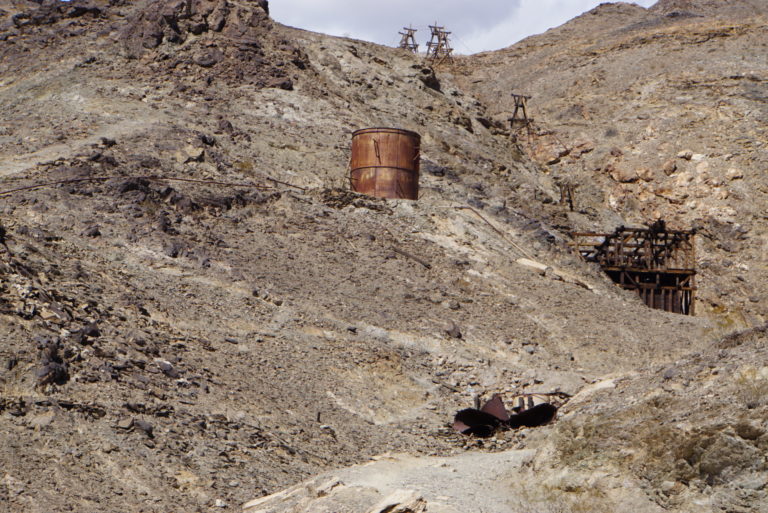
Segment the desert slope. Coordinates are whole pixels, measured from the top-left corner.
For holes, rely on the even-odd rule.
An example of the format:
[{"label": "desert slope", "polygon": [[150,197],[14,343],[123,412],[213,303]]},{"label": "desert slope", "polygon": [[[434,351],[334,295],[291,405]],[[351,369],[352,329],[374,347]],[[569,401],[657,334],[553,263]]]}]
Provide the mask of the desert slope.
[{"label": "desert slope", "polygon": [[[283,27],[269,19],[266,2],[197,0],[190,2],[3,2],[0,6],[0,181],[3,191],[22,189],[0,196],[0,361],[1,500],[14,511],[240,511],[242,504],[322,473],[365,462],[381,453],[408,453],[418,469],[420,455],[447,458],[469,451],[536,450],[532,471],[552,476],[550,451],[562,451],[565,468],[576,465],[560,440],[576,425],[569,421],[525,433],[507,433],[485,445],[456,436],[447,426],[454,412],[491,392],[561,391],[586,397],[605,383],[655,383],[670,365],[700,356],[705,367],[719,358],[718,340],[732,327],[646,309],[635,296],[620,291],[596,269],[579,261],[567,247],[568,210],[557,202],[557,183],[493,118],[494,105],[460,85],[461,75],[429,70],[416,57],[376,45]],[[422,197],[418,202],[381,201],[345,191],[351,132],[358,128],[390,124],[422,134]],[[623,387],[616,385],[617,395],[573,405],[574,423],[621,408]],[[645,431],[631,434],[624,447],[606,433],[591,430],[612,449],[605,454],[612,461],[644,441]],[[641,457],[626,473],[643,504],[653,504],[654,480],[644,492]],[[594,220],[622,222],[624,212],[601,207]],[[759,332],[743,346],[758,359],[765,336]],[[513,454],[500,474],[515,476],[521,460]],[[763,374],[736,366],[759,388]],[[546,265],[545,271],[518,263],[523,257]],[[534,489],[527,502],[536,505],[546,490]],[[629,424],[643,413],[639,407],[623,416]],[[46,182],[66,182],[39,189],[25,189]],[[584,457],[584,465],[599,466],[601,461]],[[716,366],[721,377],[735,370]]]},{"label": "desert slope", "polygon": [[[619,214],[626,224],[644,224],[661,217],[676,228],[696,228],[700,234],[700,313],[728,325],[748,327],[764,322],[767,302],[760,284],[766,280],[766,184],[764,172],[768,164],[766,146],[766,78],[768,71],[765,2],[713,2],[709,1],[660,2],[648,10],[629,3],[606,3],[559,27],[503,50],[466,58],[458,72],[459,82],[488,106],[490,114],[500,119],[510,116],[513,104],[509,92],[533,95],[530,106],[539,135],[554,131],[558,139],[544,134],[534,138],[534,154],[556,180],[575,183],[580,211],[569,215],[567,225],[576,229],[610,229],[615,220],[605,213]],[[560,160],[558,152],[571,152]]]}]

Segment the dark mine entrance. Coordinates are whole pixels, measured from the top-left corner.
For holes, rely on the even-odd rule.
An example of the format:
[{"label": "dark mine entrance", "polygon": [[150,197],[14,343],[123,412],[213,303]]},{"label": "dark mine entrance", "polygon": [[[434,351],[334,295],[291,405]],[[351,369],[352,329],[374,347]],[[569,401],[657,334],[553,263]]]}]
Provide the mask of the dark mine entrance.
[{"label": "dark mine entrance", "polygon": [[648,307],[686,315],[694,315],[695,285],[695,231],[667,230],[664,222],[660,221],[645,229],[619,227],[613,234],[597,233],[573,233],[573,246],[585,260],[599,264],[612,280],[624,289],[636,291]]}]

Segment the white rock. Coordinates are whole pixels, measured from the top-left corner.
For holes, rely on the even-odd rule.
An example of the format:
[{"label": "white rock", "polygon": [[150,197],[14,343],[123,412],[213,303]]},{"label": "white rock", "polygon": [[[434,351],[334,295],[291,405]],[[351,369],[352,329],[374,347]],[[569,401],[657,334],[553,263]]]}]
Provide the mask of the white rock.
[{"label": "white rock", "polygon": [[422,513],[426,511],[427,504],[423,497],[413,490],[396,490],[368,511],[367,513]]},{"label": "white rock", "polygon": [[681,173],[677,176],[675,180],[675,184],[680,187],[686,186],[692,182],[694,178],[693,174],[687,171]]},{"label": "white rock", "polygon": [[661,491],[666,493],[672,491],[675,487],[676,483],[673,481],[665,481],[661,483],[660,488]]},{"label": "white rock", "polygon": [[734,168],[729,168],[727,172],[726,173],[726,177],[730,180],[734,180],[743,178],[743,173],[740,169]]},{"label": "white rock", "polygon": [[722,187],[725,183],[723,179],[719,177],[713,177],[715,178],[711,178],[706,182],[713,187]]},{"label": "white rock", "polygon": [[691,160],[693,156],[693,152],[689,150],[683,150],[677,154],[677,157],[683,159],[687,160]]},{"label": "white rock", "polygon": [[525,258],[521,258],[517,260],[516,259],[516,263],[522,266],[530,268],[537,271],[541,274],[545,274],[548,269],[551,269],[548,265]]},{"label": "white rock", "polygon": [[637,174],[640,178],[641,179],[647,182],[648,182],[652,181],[655,177],[655,173],[649,168],[642,168],[638,169]]}]

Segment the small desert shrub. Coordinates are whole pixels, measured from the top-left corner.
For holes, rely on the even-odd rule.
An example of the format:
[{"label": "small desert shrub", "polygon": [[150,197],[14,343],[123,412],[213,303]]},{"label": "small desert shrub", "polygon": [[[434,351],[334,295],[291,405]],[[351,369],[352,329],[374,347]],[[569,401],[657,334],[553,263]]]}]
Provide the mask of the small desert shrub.
[{"label": "small desert shrub", "polygon": [[764,405],[768,402],[768,367],[759,368],[749,366],[741,369],[734,380],[738,390],[737,395],[740,402],[750,409],[757,408]]}]

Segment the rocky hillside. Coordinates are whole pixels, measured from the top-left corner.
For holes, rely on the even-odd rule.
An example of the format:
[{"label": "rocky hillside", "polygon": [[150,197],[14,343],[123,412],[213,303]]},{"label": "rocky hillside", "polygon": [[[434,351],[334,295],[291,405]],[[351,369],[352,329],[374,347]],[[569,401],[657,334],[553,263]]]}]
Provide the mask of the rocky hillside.
[{"label": "rocky hillside", "polygon": [[766,278],[768,183],[763,174],[768,164],[766,82],[768,75],[766,18],[768,5],[758,1],[663,0],[648,10],[626,3],[604,4],[560,27],[500,51],[468,57],[459,70],[460,83],[488,106],[490,115],[501,120],[510,116],[514,103],[509,93],[532,95],[529,108],[536,123],[532,140],[523,130],[518,135],[554,179],[575,184],[577,212],[569,213],[567,225],[578,230],[611,230],[616,223],[615,213],[628,225],[640,225],[661,217],[677,228],[699,230],[700,303],[698,314],[710,316],[723,325],[749,327],[765,321],[768,300],[761,285]]},{"label": "rocky hillside", "polygon": [[[392,487],[414,489],[413,507],[448,512],[476,501],[488,487],[480,470],[492,465],[499,484],[482,504],[482,511],[551,507],[577,511],[580,503],[609,509],[627,505],[688,511],[715,495],[709,506],[743,507],[765,498],[765,418],[764,329],[722,339],[732,326],[647,309],[569,251],[567,228],[618,223],[641,215],[596,200],[576,215],[558,202],[557,173],[528,156],[537,154],[497,120],[501,107],[463,82],[462,69],[433,71],[412,55],[366,43],[305,32],[273,23],[265,1],[13,1],[0,2],[0,434],[0,503],[11,511],[240,511],[243,504],[331,470],[342,484],[271,496],[249,508],[286,508],[327,498],[330,511],[366,511]],[[347,192],[350,133],[370,126],[398,126],[422,134],[422,195],[418,202],[376,200]],[[489,394],[557,391],[575,395],[555,425],[503,434],[489,441],[465,439],[448,428],[454,412]],[[422,489],[405,474],[338,469],[385,453],[424,483],[431,469],[455,469],[467,480],[434,480]],[[585,169],[585,188],[599,194],[620,186]],[[742,261],[725,265],[713,249],[711,272],[726,283]],[[751,463],[725,457],[736,447]],[[671,450],[685,437],[691,449]],[[648,452],[649,439],[665,449]]]}]

